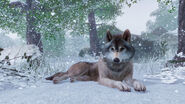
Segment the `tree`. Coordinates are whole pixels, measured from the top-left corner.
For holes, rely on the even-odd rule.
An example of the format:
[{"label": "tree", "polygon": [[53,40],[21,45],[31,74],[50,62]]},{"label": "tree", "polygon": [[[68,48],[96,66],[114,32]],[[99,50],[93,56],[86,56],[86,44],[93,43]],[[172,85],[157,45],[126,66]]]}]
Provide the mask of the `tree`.
[{"label": "tree", "polygon": [[175,58],[175,60],[177,60],[179,62],[185,62],[185,56],[184,58],[185,54],[185,1],[183,0],[179,0],[179,4],[178,19],[178,26],[179,24],[178,29],[178,47],[177,54]]},{"label": "tree", "polygon": [[[178,45],[177,56],[176,54],[173,60],[170,60],[171,63],[175,63],[175,66],[183,66],[185,61],[185,1],[183,0],[179,0],[178,15]],[[170,0],[164,0],[167,2]],[[174,5],[173,7],[175,8]],[[162,0],[158,0],[160,1]]]},{"label": "tree", "polygon": [[[10,15],[14,16],[14,14],[15,16],[17,12],[18,14],[15,18],[14,17],[11,17],[15,19],[14,20],[13,21],[15,22],[20,20],[17,20],[21,18],[18,18],[17,18],[19,14],[20,16],[22,14],[19,12],[27,12],[25,14],[26,19],[25,20],[27,25],[26,26],[26,40],[28,44],[34,44],[40,48],[38,49],[42,52],[43,52],[43,48],[41,38],[41,34],[36,31],[36,28],[34,24],[35,22],[35,17],[31,14],[34,14],[36,11],[36,4],[34,0],[26,0],[26,3],[23,3],[19,1],[15,2],[11,2],[11,4],[9,1],[6,0],[2,1],[3,6],[1,7],[6,7],[12,11]],[[10,24],[11,26],[11,21]],[[2,16],[4,16],[3,14]],[[17,8],[19,9],[16,9]],[[6,16],[5,17],[6,19]]]},{"label": "tree", "polygon": [[[18,32],[16,33],[21,34],[22,37],[25,37],[28,44],[34,44],[38,46],[39,46],[41,52],[43,50],[42,46],[42,42],[41,38],[48,39],[48,40],[53,38],[54,39],[57,34],[64,35],[63,32],[64,34],[65,29],[72,29],[72,28],[76,23],[73,21],[79,21],[83,15],[77,15],[80,13],[76,10],[80,10],[82,7],[81,5],[76,5],[79,4],[79,1],[53,0],[51,1],[41,0],[37,1],[37,0],[25,0],[13,2],[11,2],[8,0],[1,0],[0,3],[0,27],[4,29],[7,29],[13,32]],[[83,7],[85,9],[87,7]]]},{"label": "tree", "polygon": [[90,43],[90,51],[94,53],[98,54],[99,50],[98,43],[99,43],[98,39],[99,41],[97,34],[96,23],[95,18],[95,14],[93,10],[88,14],[89,29]]},{"label": "tree", "polygon": [[26,39],[28,44],[34,44],[40,48],[38,49],[42,52],[43,52],[43,48],[41,38],[41,34],[36,31],[36,28],[34,24],[35,22],[35,17],[31,14],[35,14],[36,10],[37,6],[36,8],[35,1],[31,0],[26,0],[26,5],[23,7],[27,8],[26,17],[27,24],[26,35]]}]

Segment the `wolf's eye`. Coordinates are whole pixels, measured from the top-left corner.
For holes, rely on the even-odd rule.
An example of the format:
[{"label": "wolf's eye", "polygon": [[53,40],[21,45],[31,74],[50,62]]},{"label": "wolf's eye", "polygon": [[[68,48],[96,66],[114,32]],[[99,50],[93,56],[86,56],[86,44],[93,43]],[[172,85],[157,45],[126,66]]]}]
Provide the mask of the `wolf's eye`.
[{"label": "wolf's eye", "polygon": [[111,51],[114,51],[114,48],[112,46]]},{"label": "wolf's eye", "polygon": [[125,49],[122,47],[121,46],[120,51],[123,51]]}]

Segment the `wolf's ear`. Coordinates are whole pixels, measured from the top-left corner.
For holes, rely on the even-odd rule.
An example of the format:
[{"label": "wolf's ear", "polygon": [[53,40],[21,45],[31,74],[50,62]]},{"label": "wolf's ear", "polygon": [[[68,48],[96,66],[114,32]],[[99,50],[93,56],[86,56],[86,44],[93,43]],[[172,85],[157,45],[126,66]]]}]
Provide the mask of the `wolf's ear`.
[{"label": "wolf's ear", "polygon": [[109,42],[112,40],[112,35],[108,29],[106,36],[106,41]]},{"label": "wolf's ear", "polygon": [[125,31],[123,35],[123,39],[128,42],[130,42],[131,38],[131,34],[129,30],[128,29],[126,30]]}]

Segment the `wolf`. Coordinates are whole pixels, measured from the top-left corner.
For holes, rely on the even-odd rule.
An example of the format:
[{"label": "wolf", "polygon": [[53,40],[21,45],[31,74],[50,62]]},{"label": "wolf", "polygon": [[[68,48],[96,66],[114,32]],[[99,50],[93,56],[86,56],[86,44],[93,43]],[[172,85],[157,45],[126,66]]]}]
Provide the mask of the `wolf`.
[{"label": "wolf", "polygon": [[97,62],[79,62],[73,65],[65,72],[59,72],[51,76],[46,78],[46,80],[53,80],[53,83],[56,84],[60,82],[69,78],[71,82],[78,81],[95,81],[102,85],[113,88],[117,88],[121,91],[126,91],[130,92],[132,87],[137,91],[146,91],[146,88],[144,84],[135,79],[133,79],[133,64],[132,59],[135,53],[135,50],[131,43],[131,34],[129,30],[125,30],[123,34],[114,34],[114,35],[109,31],[107,31],[106,36],[106,40],[105,45],[103,50],[103,54]]}]

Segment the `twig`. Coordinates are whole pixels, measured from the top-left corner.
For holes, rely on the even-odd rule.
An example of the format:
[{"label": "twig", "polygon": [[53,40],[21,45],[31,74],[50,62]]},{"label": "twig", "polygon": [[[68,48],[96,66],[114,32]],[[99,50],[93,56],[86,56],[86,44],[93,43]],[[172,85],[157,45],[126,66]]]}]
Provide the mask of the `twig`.
[{"label": "twig", "polygon": [[9,69],[8,70],[16,72],[20,72],[18,70],[9,68],[1,68],[1,69],[5,70]]}]

